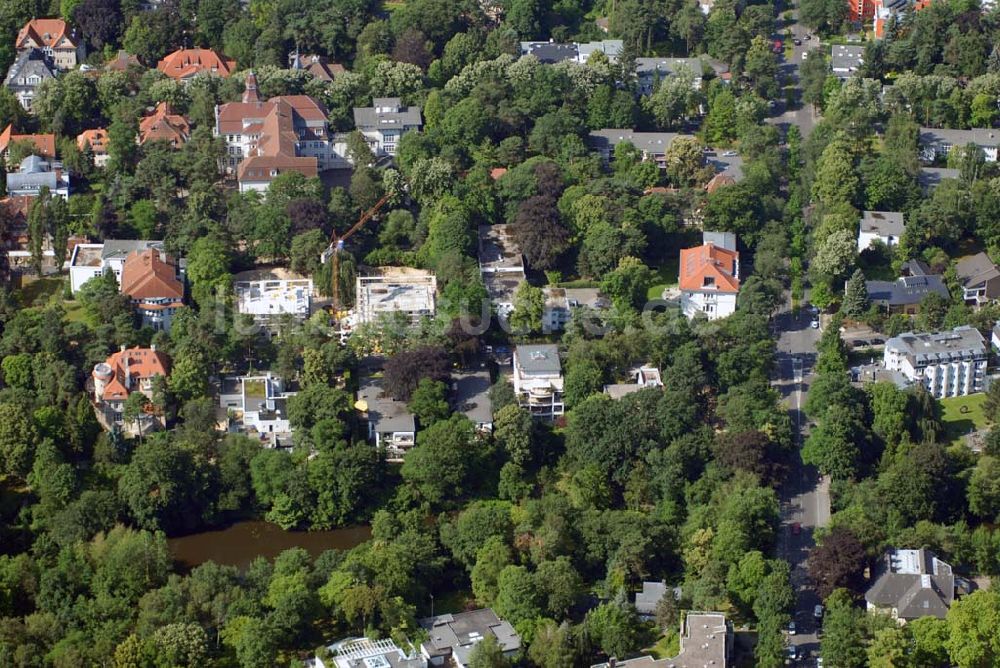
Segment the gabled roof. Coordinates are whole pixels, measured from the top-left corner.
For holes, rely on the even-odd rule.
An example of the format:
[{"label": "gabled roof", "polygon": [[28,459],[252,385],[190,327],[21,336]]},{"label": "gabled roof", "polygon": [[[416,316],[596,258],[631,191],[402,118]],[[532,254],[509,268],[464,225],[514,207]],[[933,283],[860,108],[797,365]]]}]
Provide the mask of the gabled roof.
[{"label": "gabled roof", "polygon": [[173,113],[168,102],[160,102],[152,114],[141,119],[139,126],[139,143],[143,144],[148,141],[159,140],[165,140],[175,145],[185,143],[190,135],[190,126],[186,118],[182,115]]},{"label": "gabled roof", "polygon": [[274,101],[273,105],[261,124],[260,137],[254,145],[249,148],[248,155],[239,165],[237,172],[239,181],[270,181],[281,172],[294,171],[312,177],[318,175],[318,161],[316,157],[296,156],[296,144],[298,136],[294,126],[294,109],[286,100],[279,98]]},{"label": "gabled roof", "polygon": [[117,56],[105,64],[105,70],[121,71],[125,71],[131,66],[141,66],[142,65],[136,56],[129,53],[123,49],[117,52]]},{"label": "gabled roof", "polygon": [[[66,22],[61,19],[32,19],[22,27],[17,36],[16,46],[18,50],[32,46],[45,46],[53,48],[60,47],[60,43],[64,38],[68,43],[61,48],[76,48],[77,45]],[[30,45],[29,40],[35,43]]]},{"label": "gabled roof", "polygon": [[737,293],[739,289],[738,268],[739,253],[708,243],[698,247],[680,250],[680,259],[679,285],[682,290],[693,291],[702,291],[711,283],[714,287],[707,288],[714,292],[725,293]]},{"label": "gabled roof", "polygon": [[732,175],[723,172],[715,175],[705,184],[704,189],[709,195],[713,194],[720,188],[731,185],[735,185],[736,181]]},{"label": "gabled roof", "polygon": [[926,549],[914,550],[890,549],[884,554],[876,571],[876,578],[864,597],[873,606],[880,608],[894,608],[900,619],[913,619],[930,616],[944,618],[954,598],[955,580],[951,566]]},{"label": "gabled roof", "polygon": [[[14,90],[35,89],[43,80],[56,78],[56,70],[50,59],[39,48],[29,48],[20,52],[8,71],[4,80],[4,86]],[[33,77],[37,77],[39,83],[27,83]]]},{"label": "gabled roof", "polygon": [[184,295],[183,285],[177,276],[177,266],[174,258],[156,249],[149,248],[143,251],[134,251],[125,259],[121,277],[121,292],[135,301],[154,299],[170,299],[181,302]]},{"label": "gabled roof", "polygon": [[189,78],[201,72],[213,73],[223,77],[228,77],[236,68],[236,61],[226,59],[210,49],[193,48],[195,49],[179,49],[161,59],[156,67],[170,78],[179,80]]},{"label": "gabled roof", "polygon": [[884,303],[890,306],[903,306],[919,304],[929,294],[937,294],[946,299],[950,299],[949,291],[941,276],[922,274],[901,277],[895,281],[866,281],[866,288],[871,302]]},{"label": "gabled roof", "polygon": [[165,354],[157,351],[153,348],[136,348],[122,350],[113,354],[107,359],[106,363],[110,369],[110,378],[106,384],[101,398],[105,401],[123,401],[132,390],[135,381],[148,379],[158,375],[167,377],[169,368],[169,360]]},{"label": "gabled roof", "polygon": [[106,129],[102,128],[94,128],[96,129],[85,130],[77,136],[77,146],[82,151],[86,145],[89,144],[94,155],[103,155],[107,154],[107,150],[108,134]]},{"label": "gabled roof", "polygon": [[29,141],[34,145],[38,154],[43,157],[51,159],[55,158],[55,134],[36,134],[28,135],[14,134],[13,125],[8,125],[0,135],[0,153],[5,152],[12,142],[23,141]]},{"label": "gabled roof", "polygon": [[1000,278],[1000,271],[986,253],[981,252],[974,255],[965,257],[959,260],[955,266],[956,276],[963,287],[970,288],[982,285],[989,281]]}]

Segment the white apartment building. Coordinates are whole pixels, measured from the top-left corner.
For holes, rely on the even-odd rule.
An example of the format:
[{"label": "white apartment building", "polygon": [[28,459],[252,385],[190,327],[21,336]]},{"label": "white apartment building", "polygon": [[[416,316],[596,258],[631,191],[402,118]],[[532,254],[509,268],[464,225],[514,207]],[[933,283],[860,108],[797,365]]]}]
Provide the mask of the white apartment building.
[{"label": "white apartment building", "polygon": [[411,130],[419,131],[422,127],[422,117],[421,108],[403,105],[400,98],[374,98],[372,107],[357,107],[353,110],[356,129],[363,134],[376,157],[386,155],[395,156],[400,137]]},{"label": "white apartment building", "polygon": [[974,327],[962,326],[947,332],[923,333],[905,333],[886,342],[884,352],[884,365],[887,370],[900,372],[910,382],[923,385],[936,399],[967,395],[983,391],[988,361],[988,348],[986,340]]},{"label": "white apartment building", "polygon": [[90,279],[106,271],[113,272],[120,286],[125,262],[129,255],[135,252],[141,252],[152,249],[163,252],[163,242],[156,240],[121,240],[109,239],[101,243],[76,245],[70,258],[69,264],[70,284],[71,292],[75,294]]},{"label": "white apartment building", "polygon": [[535,417],[551,420],[564,414],[564,379],[561,373],[561,365],[557,346],[553,344],[541,344],[539,345],[520,345],[516,347],[513,356],[513,368],[512,379],[518,403]]},{"label": "white apartment building", "polygon": [[588,308],[596,311],[610,308],[611,303],[597,288],[568,288],[546,287],[543,290],[545,301],[542,318],[542,327],[545,332],[561,331],[565,328],[572,318],[574,311],[580,308]]}]

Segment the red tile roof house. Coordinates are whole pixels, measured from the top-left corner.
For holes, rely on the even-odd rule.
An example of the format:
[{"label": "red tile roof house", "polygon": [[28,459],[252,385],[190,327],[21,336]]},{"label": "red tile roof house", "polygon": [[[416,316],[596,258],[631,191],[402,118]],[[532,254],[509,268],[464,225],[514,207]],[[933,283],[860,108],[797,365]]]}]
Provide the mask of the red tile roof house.
[{"label": "red tile roof house", "polygon": [[174,314],[183,306],[184,294],[183,276],[175,259],[154,247],[141,251],[133,251],[126,259],[123,266],[120,289],[122,294],[128,295],[142,317],[142,326],[149,326],[157,331],[169,331]]},{"label": "red tile roof house", "polygon": [[63,19],[32,19],[22,27],[16,38],[15,47],[19,53],[35,48],[42,50],[59,70],[71,70],[84,60],[85,54],[83,43],[75,35]]},{"label": "red tile roof house", "polygon": [[144,414],[135,422],[125,423],[122,413],[125,402],[130,394],[138,392],[152,400],[153,378],[157,376],[168,377],[170,364],[168,357],[154,347],[126,349],[123,345],[121,350],[111,355],[106,361],[95,365],[92,374],[94,400],[99,420],[109,430],[121,430],[131,435],[147,433],[165,425],[165,419],[148,406]]},{"label": "red tile roof house", "polygon": [[154,113],[140,120],[138,143],[142,145],[149,141],[161,140],[169,142],[173,148],[178,148],[187,141],[190,136],[190,125],[185,117],[172,112],[169,103],[161,102],[157,106]]},{"label": "red tile roof house", "polygon": [[739,253],[716,245],[710,242],[698,247],[681,250],[679,282],[682,311],[686,317],[693,318],[697,313],[702,313],[710,320],[726,317],[735,312],[737,295],[739,290]]},{"label": "red tile roof house", "polygon": [[13,125],[9,124],[0,134],[0,155],[6,163],[9,152],[10,145],[15,142],[30,142],[34,147],[34,154],[49,160],[55,160],[56,155],[55,138],[55,134],[34,134],[28,135],[16,134],[13,129]]},{"label": "red tile roof house", "polygon": [[255,75],[250,71],[246,78],[246,87],[241,101],[217,106],[214,133],[226,142],[225,169],[230,173],[236,172],[241,192],[266,191],[274,177],[284,171],[297,171],[308,177],[315,176],[322,170],[350,167],[350,163],[335,147],[336,139],[329,130],[326,108],[314,98],[303,95],[278,96],[265,101],[259,97]]},{"label": "red tile roof house", "polygon": [[89,145],[95,166],[104,168],[109,160],[108,145],[108,134],[106,129],[102,128],[97,128],[83,131],[76,138],[78,149],[82,152]]},{"label": "red tile roof house", "polygon": [[156,67],[167,76],[178,81],[187,81],[202,72],[227,78],[236,68],[236,61],[226,59],[210,49],[193,48],[195,49],[179,49],[160,60]]}]

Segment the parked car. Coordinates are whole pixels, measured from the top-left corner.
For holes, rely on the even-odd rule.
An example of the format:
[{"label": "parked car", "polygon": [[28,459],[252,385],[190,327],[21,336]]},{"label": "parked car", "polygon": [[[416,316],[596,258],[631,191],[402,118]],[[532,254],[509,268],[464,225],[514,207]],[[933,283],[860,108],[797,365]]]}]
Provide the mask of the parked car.
[{"label": "parked car", "polygon": [[810,323],[810,327],[814,329],[818,329],[820,325],[819,320],[818,318],[814,318]]},{"label": "parked car", "polygon": [[823,668],[823,657],[819,655],[816,659],[816,664],[817,668]]},{"label": "parked car", "polygon": [[802,60],[806,60],[808,56],[808,52],[806,51],[805,50],[802,54]]},{"label": "parked car", "polygon": [[859,348],[868,347],[872,344],[867,340],[859,339],[852,342],[852,346],[855,348]]},{"label": "parked car", "polygon": [[786,649],[786,664],[793,664],[798,658],[798,648],[794,645],[789,645]]},{"label": "parked car", "polygon": [[884,345],[885,341],[883,339],[879,338],[874,338],[870,340],[870,344],[873,346]]},{"label": "parked car", "polygon": [[729,151],[725,151],[722,155],[724,157],[734,157],[739,155],[738,151],[732,150],[727,150]]},{"label": "parked car", "polygon": [[787,633],[792,636],[796,635],[796,624],[794,620],[790,621],[787,627]]},{"label": "parked car", "polygon": [[814,608],[813,615],[815,620],[818,622],[822,621],[824,613],[824,608],[822,604],[817,604]]},{"label": "parked car", "polygon": [[793,44],[796,46],[801,46],[802,42],[800,39],[796,38],[797,39],[793,39]]},{"label": "parked car", "polygon": [[812,35],[810,34],[806,34],[804,38],[807,42],[808,41],[812,39]]}]

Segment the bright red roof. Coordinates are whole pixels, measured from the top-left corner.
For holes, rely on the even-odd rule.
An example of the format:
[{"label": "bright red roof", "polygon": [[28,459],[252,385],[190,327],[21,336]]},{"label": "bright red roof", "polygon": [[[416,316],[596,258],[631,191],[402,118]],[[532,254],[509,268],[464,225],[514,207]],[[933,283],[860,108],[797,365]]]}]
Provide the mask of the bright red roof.
[{"label": "bright red roof", "polygon": [[236,68],[236,61],[226,59],[210,49],[193,48],[195,49],[180,49],[166,56],[158,62],[157,68],[169,77],[177,80],[190,78],[200,72],[207,72],[216,74],[223,77],[228,77]]},{"label": "bright red roof", "polygon": [[739,280],[737,276],[739,253],[709,243],[698,247],[681,250],[679,283],[681,289],[691,291],[712,290],[716,292],[735,293],[739,291]]}]

